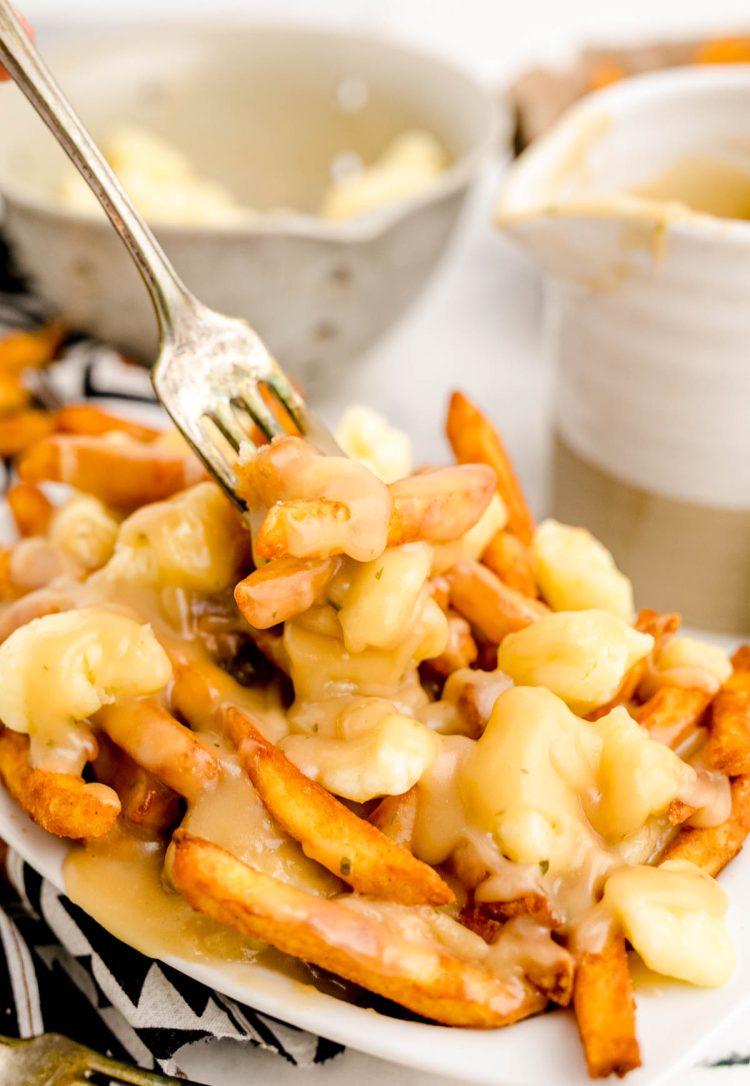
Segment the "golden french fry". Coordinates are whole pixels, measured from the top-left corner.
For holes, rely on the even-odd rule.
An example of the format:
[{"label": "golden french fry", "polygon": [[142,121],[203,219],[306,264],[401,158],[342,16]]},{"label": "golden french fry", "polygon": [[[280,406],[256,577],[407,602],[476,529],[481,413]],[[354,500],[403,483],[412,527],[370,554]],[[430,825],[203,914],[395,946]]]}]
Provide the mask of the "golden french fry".
[{"label": "golden french fry", "polygon": [[[196,459],[191,456],[155,449],[149,445],[124,436],[121,441],[110,441],[106,437],[67,434],[50,436],[36,443],[25,451],[18,465],[19,475],[26,482],[54,481],[67,483],[98,498],[108,504],[130,507],[162,500],[206,478],[205,471]],[[2,439],[2,429],[0,424],[0,444]]]},{"label": "golden french fry", "polygon": [[19,533],[23,537],[45,534],[53,512],[53,505],[36,484],[20,482],[12,485],[8,490],[6,496],[8,503]]},{"label": "golden french fry", "polygon": [[750,774],[750,645],[744,645],[732,656],[733,672],[715,696],[709,715],[709,736],[705,752],[706,761],[709,766],[731,776]]},{"label": "golden french fry", "polygon": [[238,750],[241,762],[269,812],[289,835],[299,841],[306,855],[316,860],[359,892],[405,904],[447,904],[453,900],[453,893],[436,872],[355,814],[319,785],[305,776],[280,750],[268,742],[245,713],[231,707],[219,709],[219,718],[225,731]]},{"label": "golden french fry", "polygon": [[330,580],[339,566],[335,558],[313,558],[301,559],[283,556],[255,570],[237,585],[234,593],[237,606],[249,624],[258,629],[265,629],[294,617],[320,601]]},{"label": "golden french fry", "polygon": [[489,505],[495,488],[495,474],[483,464],[463,464],[457,466],[421,472],[390,484],[389,489],[393,502],[388,533],[388,547],[421,540],[432,542],[450,542],[460,538],[475,525]]},{"label": "golden french fry", "polygon": [[179,797],[156,777],[138,764],[104,735],[99,735],[99,751],[91,764],[97,781],[110,787],[117,793],[121,803],[123,819],[152,833],[162,833],[178,822],[180,815]]},{"label": "golden french fry", "polygon": [[588,714],[586,719],[595,721],[606,715],[615,707],[628,705],[637,695],[642,682],[648,671],[650,661],[657,655],[664,642],[676,633],[682,617],[676,613],[661,614],[650,609],[640,610],[633,625],[639,632],[651,635],[654,639],[654,646],[649,654],[640,660],[627,671],[619,689],[611,700]]},{"label": "golden french fry", "polygon": [[23,382],[20,376],[10,375],[0,371],[0,416],[10,416],[28,407],[32,400],[32,394]]},{"label": "golden french fry", "polygon": [[454,392],[451,398],[446,424],[446,433],[457,460],[461,463],[475,463],[486,464],[494,471],[497,481],[497,489],[508,511],[508,528],[525,544],[530,543],[534,529],[534,518],[528,506],[522,489],[500,435],[479,409],[460,392]]},{"label": "golden french fry", "polygon": [[[447,542],[461,537],[476,523],[488,505],[494,489],[494,475],[484,465],[460,465],[453,467],[424,472],[393,483],[388,487],[392,500],[387,542],[389,547],[416,541]],[[305,556],[317,555],[324,557],[343,552],[342,532],[335,530],[351,521],[350,509],[341,502],[319,498],[306,500],[287,500],[271,505],[260,527],[256,542],[256,552],[263,558],[277,558],[301,552],[291,539],[303,526],[305,539]],[[335,536],[338,543],[330,543]]]},{"label": "golden french fry", "polygon": [[369,915],[349,907],[342,901],[317,897],[256,871],[213,843],[176,832],[169,867],[172,880],[194,908],[256,939],[261,939],[288,954],[323,967],[370,990],[395,1001],[424,1016],[449,1025],[489,1028],[504,1026],[543,1009],[547,998],[536,989],[516,979],[507,983],[479,966],[462,961],[426,942],[407,940]]},{"label": "golden french fry", "polygon": [[370,815],[368,821],[387,837],[403,848],[411,850],[417,812],[417,798],[416,785],[406,792],[397,796],[388,796],[384,797]]},{"label": "golden french fry", "polygon": [[197,799],[208,783],[216,779],[220,772],[220,764],[216,758],[190,729],[181,724],[163,708],[155,697],[118,702],[104,707],[92,719],[111,739],[138,763],[175,792],[190,801]]},{"label": "golden french fry", "polygon": [[731,782],[732,802],[731,812],[727,821],[718,826],[703,828],[682,828],[676,837],[666,848],[662,859],[678,859],[687,860],[695,864],[708,874],[715,877],[740,851],[750,830],[750,776],[738,776]]},{"label": "golden french fry", "polygon": [[0,731],[0,776],[11,795],[39,826],[57,836],[79,839],[99,837],[109,833],[122,808],[115,792],[104,784],[84,782],[80,776],[34,769],[29,763],[29,742],[27,737],[3,727]]},{"label": "golden french fry", "polygon": [[492,643],[499,644],[507,634],[524,628],[550,612],[541,601],[530,598],[503,584],[495,574],[485,566],[477,562],[463,561],[456,564],[448,573],[451,604],[462,615]]},{"label": "golden french fry", "polygon": [[539,593],[530,552],[518,536],[505,529],[501,529],[493,538],[481,556],[481,562],[494,572],[506,585],[531,598],[539,598]]},{"label": "golden french fry", "polygon": [[[0,601],[8,602],[16,597],[17,593],[12,577],[12,552],[11,548],[5,547],[0,547]],[[0,629],[2,629],[7,611],[4,611],[0,619]],[[4,639],[0,632],[0,640]]]},{"label": "golden french fry", "polygon": [[0,370],[11,375],[19,375],[23,369],[41,368],[53,360],[57,351],[65,336],[66,330],[60,322],[54,321],[33,331],[14,332],[0,340]]},{"label": "golden french fry", "polygon": [[605,1078],[614,1073],[621,1077],[641,1065],[641,1061],[635,1026],[635,1005],[624,937],[620,932],[613,931],[603,949],[597,953],[583,952],[579,957],[574,982],[573,1003],[589,1074],[593,1078]]},{"label": "golden french fry", "polygon": [[40,410],[31,409],[20,411],[8,417],[0,418],[0,456],[9,457],[18,455],[31,446],[47,437],[52,431],[54,425],[50,414]]},{"label": "golden french fry", "polygon": [[160,436],[160,431],[132,420],[108,413],[93,405],[87,404],[71,404],[59,408],[54,415],[57,432],[91,436],[98,436],[106,433],[115,432],[123,433],[139,441],[148,442]]},{"label": "golden french fry", "polygon": [[295,545],[290,538],[296,529],[304,527],[305,553],[307,557],[319,555],[323,558],[335,553],[342,553],[342,547],[331,546],[330,540],[332,529],[349,522],[351,518],[350,509],[341,502],[323,499],[293,500],[276,503],[270,507],[258,531],[256,541],[256,552],[260,557],[274,559],[290,556]]},{"label": "golden french fry", "polygon": [[648,700],[634,709],[632,714],[639,723],[648,730],[652,738],[675,749],[702,724],[706,711],[712,699],[710,695],[701,689],[665,686],[661,688]]}]

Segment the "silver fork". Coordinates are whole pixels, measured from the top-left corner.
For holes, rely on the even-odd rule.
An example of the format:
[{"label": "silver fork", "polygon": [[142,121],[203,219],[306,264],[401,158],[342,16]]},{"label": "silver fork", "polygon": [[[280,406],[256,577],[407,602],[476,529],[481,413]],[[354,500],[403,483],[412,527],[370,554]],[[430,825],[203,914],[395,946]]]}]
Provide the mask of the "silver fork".
[{"label": "silver fork", "polygon": [[157,1073],[144,1071],[101,1055],[95,1051],[55,1033],[47,1033],[27,1040],[18,1040],[0,1036],[0,1086],[191,1086],[184,1078],[180,1080]]},{"label": "silver fork", "polygon": [[[330,432],[315,418],[253,329],[245,321],[220,314],[199,302],[183,284],[156,239],[131,202],[96,145],[35,49],[7,0],[0,0],[0,60],[60,143],[99,200],[129,252],[149,292],[158,323],[160,350],[151,375],[156,394],[176,425],[208,469],[243,512],[246,506],[236,492],[235,455],[243,442],[250,440],[253,421],[268,440],[287,431],[266,402],[272,396],[301,432],[320,452],[342,455]],[[205,421],[209,420],[229,444],[225,444]]]}]

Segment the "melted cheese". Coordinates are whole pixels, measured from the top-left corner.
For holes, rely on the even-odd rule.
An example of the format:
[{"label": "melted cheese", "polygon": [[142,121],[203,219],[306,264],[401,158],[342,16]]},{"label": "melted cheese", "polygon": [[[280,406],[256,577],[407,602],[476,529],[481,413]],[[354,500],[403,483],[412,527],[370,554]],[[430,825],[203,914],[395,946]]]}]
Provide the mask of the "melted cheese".
[{"label": "melted cheese", "polygon": [[605,610],[627,620],[634,611],[632,583],[616,568],[612,554],[585,529],[561,524],[553,520],[546,520],[538,526],[534,534],[532,548],[538,582],[543,596],[552,608],[557,611],[596,609]]},{"label": "melted cheese", "polygon": [[654,641],[650,635],[640,633],[616,616],[602,610],[587,610],[555,613],[543,617],[524,629],[506,636],[498,649],[498,666],[520,684],[546,687],[565,701],[574,712],[585,714],[611,700],[617,692],[628,670],[651,651]]},{"label": "melted cheese", "polygon": [[40,617],[15,631],[0,647],[0,718],[8,727],[30,734],[32,761],[38,768],[79,774],[91,753],[90,730],[83,722],[105,704],[117,699],[149,694],[162,689],[172,676],[168,658],[149,627],[108,611],[88,608]]},{"label": "melted cheese", "polygon": [[725,926],[727,903],[726,894],[713,879],[688,861],[666,861],[659,867],[638,866],[622,868],[610,877],[605,887],[604,904],[621,923],[630,942],[650,969],[697,985],[712,987],[725,983],[733,973],[735,954]]}]

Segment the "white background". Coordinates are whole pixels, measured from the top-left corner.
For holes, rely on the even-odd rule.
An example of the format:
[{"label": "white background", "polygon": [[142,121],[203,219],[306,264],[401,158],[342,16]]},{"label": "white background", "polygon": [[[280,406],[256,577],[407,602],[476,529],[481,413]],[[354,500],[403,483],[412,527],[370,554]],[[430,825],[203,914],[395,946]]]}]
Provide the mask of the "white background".
[{"label": "white background", "polygon": [[669,35],[750,28],[750,5],[742,0],[564,0],[126,0],[16,0],[28,16],[40,28],[70,29],[84,25],[100,26],[140,22],[161,22],[171,19],[267,21],[290,19],[372,29],[406,38],[459,60],[487,79],[501,78],[535,60],[559,56],[579,42],[603,42],[623,38],[632,40],[665,32]]}]

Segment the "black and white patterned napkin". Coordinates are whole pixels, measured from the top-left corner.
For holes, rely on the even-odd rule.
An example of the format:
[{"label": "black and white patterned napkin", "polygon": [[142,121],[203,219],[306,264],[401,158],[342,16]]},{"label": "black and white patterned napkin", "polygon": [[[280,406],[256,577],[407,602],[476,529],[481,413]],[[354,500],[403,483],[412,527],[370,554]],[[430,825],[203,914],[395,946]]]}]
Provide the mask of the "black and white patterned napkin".
[{"label": "black and white patterned napkin", "polygon": [[[26,1037],[54,1030],[97,1050],[148,1069],[180,1074],[179,1060],[174,1057],[184,1046],[211,1038],[229,1038],[271,1050],[300,1067],[323,1062],[343,1051],[341,1046],[285,1024],[231,1000],[119,942],[12,852],[6,853],[6,878],[0,877],[0,1035]],[[115,408],[155,403],[146,370],[123,361],[115,351],[89,340],[77,339],[68,346],[61,361],[45,372],[45,392],[51,400],[77,402],[91,398]],[[44,307],[24,289],[23,281],[12,274],[0,239],[0,331],[35,327],[44,316]]]}]

